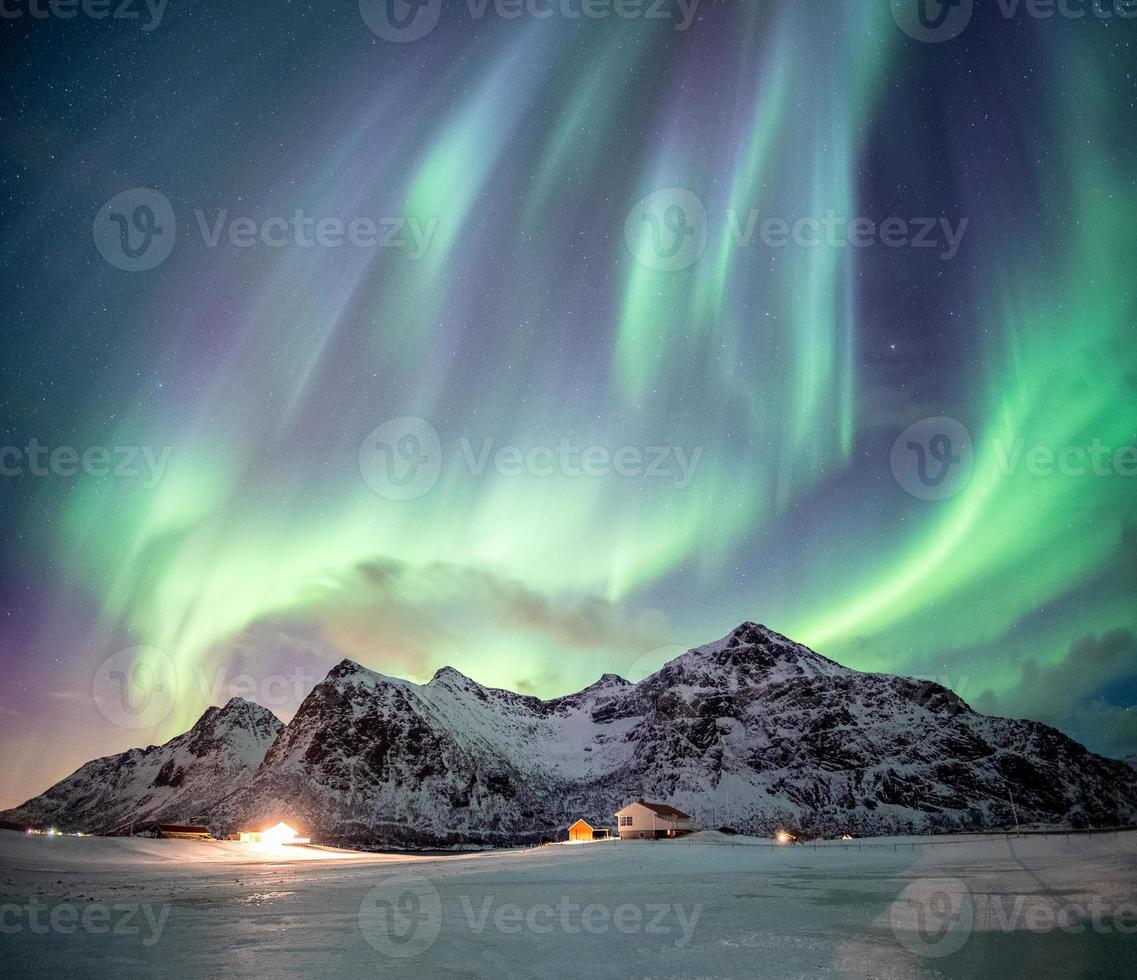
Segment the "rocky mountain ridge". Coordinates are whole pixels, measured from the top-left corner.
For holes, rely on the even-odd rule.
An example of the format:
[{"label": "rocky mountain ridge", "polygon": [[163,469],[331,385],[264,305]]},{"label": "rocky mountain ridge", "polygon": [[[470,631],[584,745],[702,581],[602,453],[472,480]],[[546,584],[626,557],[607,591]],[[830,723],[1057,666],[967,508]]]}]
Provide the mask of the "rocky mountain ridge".
[{"label": "rocky mountain ridge", "polygon": [[97,833],[126,833],[160,822],[189,821],[208,816],[219,800],[242,786],[259,767],[267,750],[285,726],[265,708],[241,698],[232,698],[224,707],[209,707],[190,730],[159,746],[132,749],[89,762],[39,796],[0,815],[5,821]]},{"label": "rocky mountain ridge", "polygon": [[[693,815],[699,825],[763,834],[785,826],[816,834],[878,834],[989,829],[1020,823],[1061,826],[1137,824],[1137,772],[1120,762],[1096,756],[1060,732],[1038,723],[980,716],[952,691],[929,681],[850,670],[756,623],[745,623],[719,641],[692,649],[635,685],[611,673],[578,693],[547,700],[484,686],[447,666],[424,685],[386,676],[346,659],[331,669],[263,753],[263,759],[208,805],[214,831],[229,832],[258,821],[284,819],[322,841],[359,845],[433,846],[522,843],[559,838],[579,816],[600,827],[614,827],[614,811],[637,797],[670,803]],[[88,811],[67,801],[67,779],[24,807],[50,799],[71,813]]]}]

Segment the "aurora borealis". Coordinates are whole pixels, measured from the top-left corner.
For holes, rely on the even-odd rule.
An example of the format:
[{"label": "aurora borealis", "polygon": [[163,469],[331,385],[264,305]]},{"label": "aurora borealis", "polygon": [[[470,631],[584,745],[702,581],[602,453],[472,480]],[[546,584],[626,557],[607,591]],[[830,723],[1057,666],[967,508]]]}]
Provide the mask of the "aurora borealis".
[{"label": "aurora borealis", "polygon": [[[316,680],[341,657],[422,682],[447,663],[480,681],[549,697],[581,688],[608,670],[638,679],[683,649],[756,619],[854,668],[936,677],[981,710],[1046,720],[1107,755],[1137,753],[1137,449],[1137,300],[1132,272],[1137,223],[1137,19],[1010,17],[982,1],[958,38],[923,44],[900,29],[885,0],[702,0],[687,27],[677,2],[667,18],[504,15],[448,0],[427,36],[395,43],[369,29],[356,3],[215,4],[169,0],[155,29],[117,19],[5,18],[3,203],[5,374],[3,394],[3,500],[0,725],[3,805],[18,803],[90,757],[182,732],[239,674],[253,680],[247,695],[287,717],[305,691],[281,678]],[[147,730],[125,732],[96,709],[91,684],[106,658],[137,646],[160,652],[179,672],[173,709]],[[177,221],[173,251],[155,267],[134,272],[106,261],[91,230],[106,202],[137,187],[160,191]],[[889,466],[896,437],[915,422],[955,418],[975,444],[969,479],[943,500],[913,496]],[[369,433],[403,418],[423,419],[438,437],[437,472],[421,495],[382,494],[366,476]],[[30,472],[31,441],[50,448],[138,447],[138,474]],[[653,233],[691,230],[692,261],[650,260]],[[771,242],[778,221],[812,230],[831,215],[844,240]],[[375,240],[332,244],[319,222],[369,219]],[[934,218],[935,248],[890,241],[889,218],[911,229]],[[658,191],[702,206],[649,214]],[[847,240],[857,217],[873,225],[867,245]],[[420,430],[391,457],[424,452]],[[961,233],[950,259],[941,222]]]}]

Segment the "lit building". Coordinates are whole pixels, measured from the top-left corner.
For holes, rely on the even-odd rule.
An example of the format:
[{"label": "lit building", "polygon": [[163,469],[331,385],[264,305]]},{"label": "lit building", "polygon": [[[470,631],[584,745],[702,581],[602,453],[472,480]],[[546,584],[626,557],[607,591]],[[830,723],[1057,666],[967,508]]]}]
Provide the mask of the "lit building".
[{"label": "lit building", "polygon": [[610,831],[606,828],[598,829],[594,828],[584,820],[580,819],[569,828],[569,842],[590,842],[598,840],[610,840]]},{"label": "lit building", "polygon": [[239,837],[240,841],[247,843],[261,844],[274,847],[309,844],[309,838],[298,836],[297,831],[285,822],[279,822],[271,825],[266,825],[257,829],[240,832]]}]

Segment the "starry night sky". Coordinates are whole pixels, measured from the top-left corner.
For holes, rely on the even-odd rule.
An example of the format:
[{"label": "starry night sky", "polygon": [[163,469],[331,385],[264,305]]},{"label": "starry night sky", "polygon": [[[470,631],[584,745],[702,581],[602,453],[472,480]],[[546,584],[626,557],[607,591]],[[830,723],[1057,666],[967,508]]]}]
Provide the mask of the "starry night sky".
[{"label": "starry night sky", "polygon": [[[438,26],[422,39],[397,44],[374,33],[353,1],[221,3],[170,0],[154,30],[140,19],[16,18],[0,21],[3,381],[0,464],[1,805],[15,805],[93,756],[170,738],[231,693],[247,694],[287,718],[308,688],[341,657],[423,682],[446,663],[483,682],[549,697],[581,688],[609,670],[638,680],[684,649],[756,619],[851,667],[937,678],[982,711],[1044,720],[1111,756],[1137,752],[1137,450],[1137,232],[1137,19],[1008,19],[985,1],[957,39],[923,44],[902,31],[885,0],[703,1],[687,30],[672,19],[471,16],[467,3],[446,0]],[[737,241],[752,209],[767,218],[936,219],[937,248]],[[287,219],[298,210],[315,219],[371,219],[405,244],[238,245],[207,241],[217,218]],[[133,660],[175,666],[177,698],[151,727],[124,729],[93,693],[109,658],[139,646]],[[553,463],[471,465],[487,443],[526,452],[563,446],[668,455],[671,475],[576,471]],[[173,251],[152,268],[133,271],[107,258],[106,214],[139,221],[137,188],[159,191],[177,223],[158,213]],[[104,447],[124,472],[59,463],[32,473],[32,441],[49,449]],[[900,434],[915,423],[932,465],[949,458],[945,493],[912,491],[918,451]],[[1027,454],[1086,450],[1107,446],[1100,472],[1049,472]],[[673,269],[652,236],[679,216],[695,258]],[[941,416],[958,422],[949,454],[932,436]],[[966,231],[949,258],[940,220]],[[676,477],[680,457],[696,464],[688,484]],[[404,494],[383,473],[420,480]]]}]

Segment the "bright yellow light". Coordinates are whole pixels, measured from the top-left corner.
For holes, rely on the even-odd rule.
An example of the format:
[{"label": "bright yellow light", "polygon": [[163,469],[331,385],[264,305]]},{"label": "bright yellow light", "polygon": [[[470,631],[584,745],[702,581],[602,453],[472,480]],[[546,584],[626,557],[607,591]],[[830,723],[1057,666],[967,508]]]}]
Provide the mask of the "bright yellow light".
[{"label": "bright yellow light", "polygon": [[776,842],[781,845],[789,844],[795,839],[791,834],[785,831],[779,831],[776,835]]},{"label": "bright yellow light", "polygon": [[309,838],[297,836],[296,831],[286,823],[282,822],[264,831],[249,831],[241,832],[239,836],[242,842],[257,844],[267,849],[278,850],[288,845],[297,845],[309,843]]},{"label": "bright yellow light", "polygon": [[262,838],[262,842],[270,846],[282,846],[286,843],[295,839],[297,837],[295,830],[285,823],[281,822],[263,833]]}]

